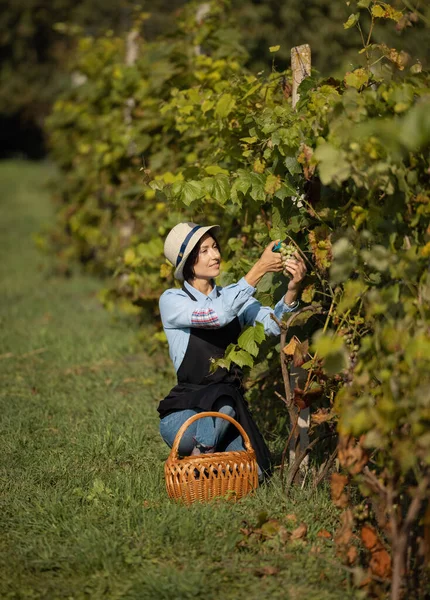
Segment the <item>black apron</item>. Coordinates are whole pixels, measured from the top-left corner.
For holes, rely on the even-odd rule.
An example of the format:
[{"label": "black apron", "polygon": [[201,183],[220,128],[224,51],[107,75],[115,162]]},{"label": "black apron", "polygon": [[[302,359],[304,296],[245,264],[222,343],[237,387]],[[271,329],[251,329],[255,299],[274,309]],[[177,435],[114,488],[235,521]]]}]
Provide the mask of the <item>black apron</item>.
[{"label": "black apron", "polygon": [[[174,411],[199,408],[206,411],[210,411],[217,399],[223,396],[227,396],[232,400],[236,413],[236,419],[246,431],[256,454],[257,461],[264,474],[269,475],[271,467],[269,450],[249,410],[248,405],[243,396],[242,377],[242,370],[234,363],[230,369],[218,368],[215,372],[210,373],[211,358],[222,358],[229,344],[236,344],[241,331],[240,320],[236,318],[224,327],[214,329],[190,328],[190,337],[185,355],[177,373],[178,382],[164,400],[160,402],[158,409],[160,419]],[[237,437],[237,429],[232,426],[222,441],[225,448],[231,440]],[[183,290],[193,301],[197,302],[196,298],[183,286]],[[220,446],[217,451],[223,451]]]}]

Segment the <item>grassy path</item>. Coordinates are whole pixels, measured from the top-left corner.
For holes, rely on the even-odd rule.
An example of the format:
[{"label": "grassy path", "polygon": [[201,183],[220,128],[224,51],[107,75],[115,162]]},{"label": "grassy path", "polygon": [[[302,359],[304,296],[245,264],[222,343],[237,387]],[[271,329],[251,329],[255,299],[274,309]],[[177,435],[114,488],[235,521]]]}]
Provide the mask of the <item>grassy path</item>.
[{"label": "grassy path", "polygon": [[[248,599],[351,599],[346,573],[337,564],[331,542],[316,537],[321,527],[333,532],[337,519],[324,492],[298,491],[286,499],[276,480],[236,505],[218,504],[186,508],[167,501],[161,469],[168,452],[158,436],[157,402],[173,382],[173,373],[156,357],[146,355],[138,346],[132,321],[112,318],[97,302],[98,281],[80,275],[67,280],[49,274],[49,260],[36,252],[31,235],[52,217],[48,194],[43,187],[51,172],[48,166],[11,162],[0,164],[0,404],[0,470],[1,474],[0,597],[14,599],[94,599],[179,600]],[[244,518],[253,527],[264,510],[291,532],[302,520],[308,525],[307,541],[287,542],[279,535],[244,538],[240,531]]]}]

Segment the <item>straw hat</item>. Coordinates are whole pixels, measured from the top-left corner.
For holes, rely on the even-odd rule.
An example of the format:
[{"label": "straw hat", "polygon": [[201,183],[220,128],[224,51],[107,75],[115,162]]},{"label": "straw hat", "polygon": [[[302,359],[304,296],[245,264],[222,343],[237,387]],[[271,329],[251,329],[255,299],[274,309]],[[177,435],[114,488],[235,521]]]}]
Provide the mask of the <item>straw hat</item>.
[{"label": "straw hat", "polygon": [[182,281],[183,279],[183,269],[186,261],[192,250],[203,236],[209,231],[213,229],[219,229],[219,225],[205,226],[201,226],[191,222],[185,222],[177,225],[170,231],[165,241],[164,248],[164,253],[167,259],[172,263],[175,268],[174,277]]}]

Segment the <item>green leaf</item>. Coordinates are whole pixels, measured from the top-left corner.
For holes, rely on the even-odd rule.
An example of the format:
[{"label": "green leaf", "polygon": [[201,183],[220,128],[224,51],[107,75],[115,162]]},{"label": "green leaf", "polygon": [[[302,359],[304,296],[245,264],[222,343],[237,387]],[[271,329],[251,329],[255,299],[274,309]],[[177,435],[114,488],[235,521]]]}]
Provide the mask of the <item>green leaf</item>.
[{"label": "green leaf", "polygon": [[291,156],[287,156],[284,161],[284,163],[291,175],[301,174],[302,172],[302,168],[295,157]]},{"label": "green leaf", "polygon": [[314,334],[313,341],[314,350],[318,355],[319,357],[324,359],[324,370],[329,375],[334,375],[340,372],[348,366],[348,356],[343,341],[342,337],[336,335],[332,332],[327,331],[325,334],[321,329]]},{"label": "green leaf", "polygon": [[242,169],[238,171],[239,175],[234,181],[231,190],[231,196],[233,203],[241,204],[241,199],[238,195],[238,192],[240,192],[245,196],[248,192],[252,185],[249,172]]},{"label": "green leaf", "polygon": [[230,196],[230,183],[228,177],[224,175],[217,175],[214,177],[205,177],[201,182],[203,187],[206,194],[216,200],[219,204],[224,205]]},{"label": "green leaf", "polygon": [[341,336],[337,336],[333,331],[328,331],[324,333],[323,330],[318,330],[314,335],[313,342],[315,350],[321,358],[324,358],[330,354],[337,352],[343,348],[343,340]]},{"label": "green leaf", "polygon": [[337,313],[340,315],[347,311],[349,309],[353,307],[360,299],[363,293],[367,290],[367,285],[360,279],[355,280],[349,280],[345,283],[342,297],[337,307]]},{"label": "green leaf", "polygon": [[413,107],[403,119],[398,130],[398,135],[399,139],[404,146],[412,152],[417,152],[428,145],[430,142],[430,103],[429,99],[424,98],[417,105]]},{"label": "green leaf", "polygon": [[256,293],[255,293],[254,297],[258,302],[264,306],[269,306],[273,304],[273,293],[258,291],[258,289]]},{"label": "green leaf", "polygon": [[220,174],[216,176],[214,180],[213,192],[213,196],[222,206],[229,199],[230,195],[230,182],[228,177]]},{"label": "green leaf", "polygon": [[383,6],[376,4],[372,7],[371,12],[372,12],[372,16],[376,18],[380,18],[391,19],[398,22],[403,18],[403,13],[397,10],[393,7],[388,4],[384,3]]},{"label": "green leaf", "polygon": [[259,350],[254,338],[254,334],[253,327],[249,326],[242,332],[238,339],[238,345],[244,350],[252,354],[255,358],[258,354]]},{"label": "green leaf", "polygon": [[231,366],[231,362],[232,362],[230,358],[219,358],[221,359],[212,360],[210,366],[210,373],[214,373],[218,368],[224,368],[228,370],[229,370]]},{"label": "green leaf", "polygon": [[324,185],[328,185],[333,182],[339,184],[348,179],[350,172],[350,166],[345,157],[343,151],[326,142],[324,142],[318,146],[314,153],[314,157],[318,162],[318,168],[321,180]]},{"label": "green leaf", "polygon": [[351,28],[356,25],[356,24],[359,20],[360,16],[360,13],[354,13],[350,15],[348,19],[343,25],[344,29],[348,29]]},{"label": "green leaf", "polygon": [[254,173],[250,173],[249,176],[252,185],[250,195],[254,200],[263,202],[266,200],[265,183],[266,181],[264,176],[260,174]]},{"label": "green leaf", "polygon": [[217,174],[229,175],[229,172],[221,167],[217,165],[211,165],[204,168],[204,170],[210,175],[219,175]]},{"label": "green leaf", "polygon": [[253,94],[259,89],[261,88],[262,84],[263,83],[258,83],[251,87],[249,91],[243,96],[242,100],[244,100],[246,99]]},{"label": "green leaf", "polygon": [[373,17],[378,18],[384,17],[385,13],[385,11],[383,7],[379,5],[375,4],[376,5],[372,6],[371,12]]},{"label": "green leaf", "polygon": [[254,364],[254,361],[252,357],[249,353],[242,349],[238,351],[232,351],[228,357],[240,367],[247,366],[252,368]]},{"label": "green leaf", "polygon": [[282,186],[280,176],[278,175],[269,174],[267,177],[264,188],[264,191],[268,194],[274,196],[275,192],[279,191]]},{"label": "green leaf", "polygon": [[284,180],[280,188],[274,195],[277,199],[283,200],[287,197],[292,197],[297,195],[297,190],[291,183],[286,180]]},{"label": "green leaf", "polygon": [[204,100],[201,106],[201,109],[204,114],[210,110],[215,106],[215,102],[211,100]]},{"label": "green leaf", "polygon": [[226,93],[221,95],[216,105],[215,113],[222,118],[227,117],[231,113],[235,106],[236,102],[231,94]]},{"label": "green leaf", "polygon": [[243,330],[241,334],[238,339],[238,344],[241,348],[255,357],[258,355],[259,349],[258,345],[262,343],[266,337],[263,323],[257,322],[255,326],[249,326]]},{"label": "green leaf", "polygon": [[269,47],[269,51],[272,53],[276,52],[280,50],[280,45],[277,45]]},{"label": "green leaf", "polygon": [[332,247],[333,262],[330,268],[330,279],[332,283],[340,283],[348,279],[356,264],[356,258],[354,248],[347,238],[341,238],[335,242]]},{"label": "green leaf", "polygon": [[177,197],[182,203],[188,206],[195,200],[202,198],[205,194],[205,190],[202,182],[194,181],[190,181],[186,182],[178,182],[172,185],[172,191],[173,195]]},{"label": "green leaf", "polygon": [[283,217],[280,206],[273,204],[272,207],[272,228],[270,233],[271,235],[271,239],[284,239],[286,235],[288,227]]},{"label": "green leaf", "polygon": [[258,284],[258,291],[261,293],[269,292],[272,288],[273,282],[273,273],[265,273],[265,274],[262,278]]},{"label": "green leaf", "polygon": [[346,73],[344,80],[346,85],[354,88],[359,89],[366,85],[369,81],[370,75],[366,69],[362,68],[359,68],[351,72]]},{"label": "green leaf", "polygon": [[359,0],[356,7],[365,9],[369,8],[370,4],[373,0]]},{"label": "green leaf", "polygon": [[375,245],[369,250],[362,250],[361,254],[365,263],[373,268],[378,271],[383,272],[387,270],[391,262],[391,254],[388,249],[381,245]]},{"label": "green leaf", "polygon": [[254,338],[257,344],[261,344],[266,338],[265,330],[264,329],[264,325],[260,322],[256,322],[255,326],[254,327]]},{"label": "green leaf", "polygon": [[[304,310],[294,318],[293,325],[295,327],[301,327],[306,324],[309,319],[315,314],[311,307],[309,310]],[[286,321],[292,316],[291,313],[285,313],[282,320]]]}]

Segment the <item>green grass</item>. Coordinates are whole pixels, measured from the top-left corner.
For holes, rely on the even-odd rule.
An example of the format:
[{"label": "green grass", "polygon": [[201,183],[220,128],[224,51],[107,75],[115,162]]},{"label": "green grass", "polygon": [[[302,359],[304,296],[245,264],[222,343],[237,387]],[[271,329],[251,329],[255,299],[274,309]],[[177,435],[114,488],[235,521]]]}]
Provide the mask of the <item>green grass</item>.
[{"label": "green grass", "polygon": [[[48,165],[8,162],[0,164],[0,274],[1,286],[0,317],[0,444],[1,478],[0,597],[22,599],[97,599],[180,600],[245,599],[321,600],[354,598],[346,572],[336,560],[333,543],[316,537],[321,527],[333,532],[337,526],[337,515],[330,503],[327,490],[297,490],[286,498],[277,479],[235,505],[223,503],[184,507],[167,500],[163,478],[163,464],[169,452],[158,435],[157,403],[174,382],[173,370],[159,356],[147,354],[137,340],[135,323],[129,318],[111,317],[96,300],[100,282],[80,274],[68,279],[56,276],[49,259],[36,252],[31,235],[53,216],[44,184],[53,172]],[[283,523],[290,531],[302,520],[308,525],[307,541],[282,543],[277,537],[239,549],[243,519],[254,527],[262,510]],[[264,576],[264,566],[277,567],[277,574]],[[286,518],[292,512],[297,518],[297,524]]]}]

